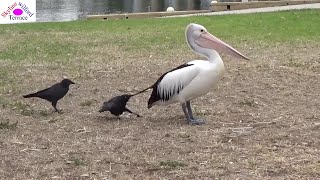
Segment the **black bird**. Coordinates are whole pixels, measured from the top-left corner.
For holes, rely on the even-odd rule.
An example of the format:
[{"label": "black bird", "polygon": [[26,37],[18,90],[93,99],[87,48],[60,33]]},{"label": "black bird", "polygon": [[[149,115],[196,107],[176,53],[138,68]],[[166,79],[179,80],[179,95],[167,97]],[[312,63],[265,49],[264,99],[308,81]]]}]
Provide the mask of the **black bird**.
[{"label": "black bird", "polygon": [[137,116],[138,117],[142,117],[138,114],[134,113],[126,107],[126,105],[130,98],[134,96],[144,92],[151,88],[149,87],[145,89],[138,92],[134,94],[125,94],[111,98],[111,99],[105,102],[104,102],[102,107],[99,111],[100,113],[106,111],[110,111],[110,113],[116,116],[123,114],[123,112],[128,112]]},{"label": "black bird", "polygon": [[25,98],[36,97],[47,100],[47,101],[51,102],[51,103],[54,108],[56,112],[60,113],[60,111],[56,108],[58,100],[59,100],[65,96],[69,89],[70,84],[75,84],[75,83],[68,79],[64,79],[59,83],[57,83],[46,89],[39,91],[38,92],[22,96]]},{"label": "black bird", "polygon": [[126,107],[127,102],[128,102],[131,97],[137,95],[137,94],[125,94],[118,96],[114,97],[107,101],[103,103],[103,105],[99,111],[100,113],[106,111],[110,111],[110,113],[116,116],[123,114],[123,112],[128,112],[137,116],[137,117],[141,117],[140,115],[133,112],[127,108]]}]

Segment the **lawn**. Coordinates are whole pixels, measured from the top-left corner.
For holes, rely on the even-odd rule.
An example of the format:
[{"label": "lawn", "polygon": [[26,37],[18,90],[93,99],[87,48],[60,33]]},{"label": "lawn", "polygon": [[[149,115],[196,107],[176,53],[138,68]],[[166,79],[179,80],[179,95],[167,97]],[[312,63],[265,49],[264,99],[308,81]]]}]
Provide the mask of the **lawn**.
[{"label": "lawn", "polygon": [[[66,22],[0,25],[0,150],[1,159],[0,177],[4,179],[179,179],[320,179],[319,143],[320,131],[320,10],[291,11],[254,14],[173,18],[114,20],[86,20]],[[180,105],[176,104],[165,107],[156,106],[147,110],[147,102],[150,92],[132,98],[127,106],[144,117],[139,118],[126,114],[119,119],[108,113],[101,114],[97,112],[104,101],[116,95],[138,91],[153,84],[161,74],[185,62],[195,59],[202,59],[188,48],[184,36],[185,27],[192,22],[202,24],[213,34],[231,45],[250,58],[250,61],[234,59],[226,55],[222,55],[227,71],[224,78],[212,92],[193,101],[195,114],[206,120],[206,124],[201,126],[191,126],[185,122]],[[77,83],[70,88],[69,93],[58,104],[58,108],[63,108],[63,114],[54,113],[51,104],[40,99],[23,99],[22,95],[45,88],[59,81],[65,76]]]}]

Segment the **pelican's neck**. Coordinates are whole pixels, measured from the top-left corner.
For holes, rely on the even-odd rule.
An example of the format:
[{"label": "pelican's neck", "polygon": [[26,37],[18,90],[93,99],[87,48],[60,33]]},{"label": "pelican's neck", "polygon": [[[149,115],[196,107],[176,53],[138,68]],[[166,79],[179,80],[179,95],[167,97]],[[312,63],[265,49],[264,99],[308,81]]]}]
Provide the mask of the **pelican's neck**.
[{"label": "pelican's neck", "polygon": [[218,52],[214,50],[208,50],[208,51],[205,56],[209,61],[211,63],[218,62],[222,62],[222,60]]},{"label": "pelican's neck", "polygon": [[223,62],[218,52],[214,50],[208,49],[203,49],[199,52],[200,51],[194,51],[198,54],[204,57],[211,63],[223,63]]},{"label": "pelican's neck", "polygon": [[214,68],[214,74],[218,75],[219,80],[223,75],[224,73],[224,64],[218,52],[214,50],[209,50],[206,57],[208,59],[210,66]]}]

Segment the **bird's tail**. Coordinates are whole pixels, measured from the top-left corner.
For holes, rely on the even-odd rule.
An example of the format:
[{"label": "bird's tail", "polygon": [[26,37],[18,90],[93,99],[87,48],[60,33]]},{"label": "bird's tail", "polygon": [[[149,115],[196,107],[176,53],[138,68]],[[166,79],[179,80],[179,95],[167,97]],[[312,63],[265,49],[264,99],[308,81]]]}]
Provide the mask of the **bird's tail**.
[{"label": "bird's tail", "polygon": [[32,94],[24,95],[22,96],[25,98],[35,97],[36,95],[36,93],[30,93]]},{"label": "bird's tail", "polygon": [[146,88],[132,95],[133,96],[143,93],[149,89],[153,88],[153,84],[152,86]]}]

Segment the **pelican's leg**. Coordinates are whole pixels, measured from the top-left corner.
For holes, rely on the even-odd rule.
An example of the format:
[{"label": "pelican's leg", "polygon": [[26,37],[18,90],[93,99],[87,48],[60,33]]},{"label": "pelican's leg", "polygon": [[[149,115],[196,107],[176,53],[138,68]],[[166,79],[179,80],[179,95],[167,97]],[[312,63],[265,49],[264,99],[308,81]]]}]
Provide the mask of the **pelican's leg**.
[{"label": "pelican's leg", "polygon": [[191,120],[191,118],[190,118],[187,110],[186,103],[181,103],[182,108],[186,118],[189,123]]},{"label": "pelican's leg", "polygon": [[188,102],[187,100],[186,105],[188,112],[190,118],[193,119],[194,119],[191,107],[191,104],[189,100]]},{"label": "pelican's leg", "polygon": [[191,120],[198,123],[196,124],[205,124],[205,121],[200,119],[194,118],[192,111],[191,104],[189,100],[188,102],[187,100],[186,105],[190,119],[193,119]]},{"label": "pelican's leg", "polygon": [[[182,108],[186,118],[188,122],[189,123],[193,125],[197,125],[204,124],[204,121],[200,120],[197,120],[190,117],[190,113],[188,112],[188,108],[186,104],[187,103],[182,103],[181,106],[182,104]],[[191,114],[192,116],[192,111]]]}]

